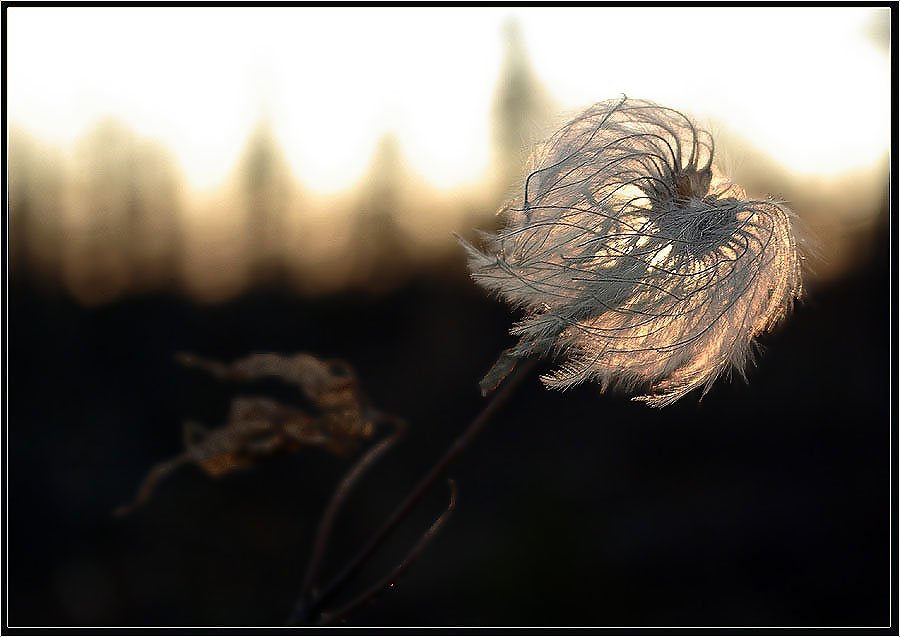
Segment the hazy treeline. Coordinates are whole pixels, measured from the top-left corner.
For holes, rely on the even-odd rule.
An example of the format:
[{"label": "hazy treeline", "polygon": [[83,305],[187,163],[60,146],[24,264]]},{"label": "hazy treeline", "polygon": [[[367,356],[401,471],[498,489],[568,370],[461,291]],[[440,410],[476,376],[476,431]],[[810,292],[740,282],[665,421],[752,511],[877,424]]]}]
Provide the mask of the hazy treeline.
[{"label": "hazy treeline", "polygon": [[[161,145],[112,120],[101,121],[69,149],[48,146],[13,126],[9,140],[10,261],[13,279],[72,294],[84,303],[103,303],[124,294],[158,290],[176,291],[207,301],[227,299],[254,285],[275,285],[311,294],[353,287],[373,291],[395,285],[416,269],[441,260],[457,247],[451,233],[469,234],[473,227],[490,227],[494,212],[520,178],[527,149],[552,126],[555,105],[535,75],[515,24],[506,26],[506,55],[497,84],[492,112],[493,169],[476,185],[448,191],[429,186],[407,165],[398,141],[388,132],[378,144],[366,175],[352,188],[336,196],[316,195],[293,173],[267,121],[261,121],[249,135],[241,157],[224,186],[203,196],[191,190],[174,157]],[[732,177],[758,193],[770,193],[787,200],[812,231],[821,260],[815,268],[820,277],[840,272],[870,240],[876,217],[886,210],[886,169],[829,181],[797,178],[777,169],[771,158],[754,152],[750,143],[722,133],[720,146],[741,148],[741,161]]]},{"label": "hazy treeline", "polygon": [[419,179],[406,163],[397,140],[388,132],[376,148],[367,174],[351,189],[337,196],[319,196],[303,188],[302,175],[294,175],[266,120],[249,135],[241,159],[225,185],[209,195],[193,193],[173,156],[157,142],[142,138],[119,121],[102,120],[70,149],[52,148],[13,126],[10,136],[10,252],[13,277],[26,277],[44,288],[66,290],[85,303],[105,302],[123,294],[159,289],[178,290],[202,300],[224,299],[256,284],[285,285],[310,294],[354,285],[376,290],[396,283],[415,265],[445,257],[455,247],[452,232],[467,233],[473,225],[487,223],[519,173],[526,148],[541,134],[553,107],[532,71],[516,28],[510,24],[506,34],[507,53],[494,99],[494,170],[473,187],[441,191]]}]

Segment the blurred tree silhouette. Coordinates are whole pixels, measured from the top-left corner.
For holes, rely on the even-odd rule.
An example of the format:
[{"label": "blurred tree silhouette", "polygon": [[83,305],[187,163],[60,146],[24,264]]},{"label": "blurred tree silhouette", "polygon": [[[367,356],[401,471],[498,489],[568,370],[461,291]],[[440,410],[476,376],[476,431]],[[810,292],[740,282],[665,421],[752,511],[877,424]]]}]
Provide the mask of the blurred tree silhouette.
[{"label": "blurred tree silhouette", "polygon": [[414,178],[410,173],[396,136],[392,134],[387,134],[381,138],[374,153],[367,176],[363,180],[355,211],[351,245],[357,281],[367,288],[378,287],[387,281],[392,281],[408,269],[410,256],[407,246],[408,241],[398,223],[398,219],[410,205],[409,194],[413,187]]},{"label": "blurred tree silhouette", "polygon": [[555,110],[553,100],[538,78],[532,67],[518,22],[511,18],[504,26],[505,56],[492,108],[492,113],[498,182],[497,186],[505,194],[521,177],[523,164],[533,143],[541,138],[551,119],[551,115]]},{"label": "blurred tree silhouette", "polygon": [[295,196],[295,183],[282,149],[275,139],[269,120],[264,120],[257,127],[249,139],[242,158],[238,166],[236,176],[239,181],[240,195],[245,211],[246,235],[250,243],[251,277],[255,282],[280,284],[284,282],[289,249],[298,249],[287,242],[288,215]]},{"label": "blurred tree silhouette", "polygon": [[31,284],[44,288],[51,288],[58,284],[61,265],[60,259],[63,237],[61,222],[64,204],[65,168],[61,153],[40,144],[23,131],[14,128],[10,133],[9,142],[10,158],[9,167],[9,253],[11,270],[18,277],[25,277]]},{"label": "blurred tree silhouette", "polygon": [[131,130],[116,121],[106,120],[94,128],[77,146],[73,159],[70,183],[71,198],[64,210],[65,241],[62,252],[65,265],[64,275],[70,291],[83,302],[93,303],[106,301],[129,289],[145,289],[165,286],[173,282],[180,237],[180,181],[170,156],[157,144],[137,138]]}]

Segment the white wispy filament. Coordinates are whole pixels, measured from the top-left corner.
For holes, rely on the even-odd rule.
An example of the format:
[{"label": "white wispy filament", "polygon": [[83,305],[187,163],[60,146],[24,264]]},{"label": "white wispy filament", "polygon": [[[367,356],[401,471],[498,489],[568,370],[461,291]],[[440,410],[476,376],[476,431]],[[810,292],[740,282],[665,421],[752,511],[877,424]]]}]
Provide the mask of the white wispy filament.
[{"label": "white wispy filament", "polygon": [[520,341],[505,353],[481,383],[485,392],[496,385],[519,358],[550,355],[561,361],[557,369],[541,378],[548,387],[563,389],[591,380],[606,388],[643,391],[637,398],[653,406],[666,406],[698,387],[708,388],[721,373],[733,368],[742,374],[753,352],[753,338],[783,318],[801,292],[800,264],[790,211],[778,201],[748,199],[744,191],[726,180],[713,165],[714,143],[710,134],[677,111],[645,101],[625,98],[595,104],[568,123],[535,150],[521,194],[501,210],[506,225],[495,235],[485,235],[482,251],[464,241],[473,279],[526,313],[511,331]]}]

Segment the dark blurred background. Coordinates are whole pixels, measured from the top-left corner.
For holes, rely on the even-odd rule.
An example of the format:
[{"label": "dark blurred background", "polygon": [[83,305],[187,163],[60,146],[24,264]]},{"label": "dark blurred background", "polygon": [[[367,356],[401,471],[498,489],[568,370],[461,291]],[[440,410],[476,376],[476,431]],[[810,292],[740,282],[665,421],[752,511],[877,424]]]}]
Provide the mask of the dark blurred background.
[{"label": "dark blurred background", "polygon": [[[189,466],[164,481],[147,505],[121,520],[110,513],[131,498],[149,467],[181,452],[181,423],[189,419],[217,427],[240,388],[178,366],[173,355],[186,351],[227,362],[253,352],[308,353],[350,361],[373,405],[410,421],[408,436],[358,485],[341,516],[324,569],[327,578],[380,523],[482,405],[476,382],[511,340],[506,331],[516,316],[472,284],[452,234],[494,228],[496,211],[516,182],[529,144],[563,119],[580,90],[602,100],[621,92],[662,101],[672,87],[638,60],[632,70],[637,89],[659,82],[659,93],[636,94],[610,70],[566,93],[572,77],[542,73],[567,34],[537,29],[547,14],[524,10],[462,15],[494,38],[486,68],[495,70],[483,109],[487,166],[476,179],[441,182],[418,155],[408,129],[372,123],[367,168],[336,190],[301,174],[275,98],[253,112],[249,128],[222,131],[243,142],[235,163],[214,185],[200,185],[178,149],[121,110],[97,108],[69,133],[37,117],[48,66],[28,67],[37,50],[61,53],[52,25],[79,19],[95,24],[97,13],[17,7],[9,10],[10,59],[7,523],[8,625],[279,625],[285,621],[298,591],[319,515],[351,459],[311,448],[216,480]],[[887,103],[869,107],[855,137],[832,118],[835,157],[809,165],[746,128],[742,110],[720,106],[750,98],[722,79],[719,101],[691,100],[717,79],[702,77],[676,92],[674,106],[708,108],[727,168],[754,195],[771,193],[788,201],[813,239],[805,299],[788,322],[763,339],[764,352],[747,382],[722,380],[701,400],[695,394],[661,411],[586,386],[564,393],[545,391],[533,377],[449,473],[459,487],[458,509],[400,584],[350,618],[351,625],[712,626],[886,626],[889,612],[889,391]],[[837,47],[848,67],[825,69],[833,84],[855,77],[855,100],[887,100],[888,12],[869,9],[837,16],[822,9],[799,16],[820,25],[808,46]],[[437,487],[371,563],[357,589],[392,567],[446,505],[447,489]],[[743,37],[764,37],[734,14],[693,10],[656,18],[720,31],[726,27]],[[759,58],[787,103],[802,95],[826,96],[817,65],[805,76],[778,75],[778,64]],[[76,83],[103,104],[117,104],[117,80],[86,69]],[[596,9],[587,16],[611,34],[646,21],[648,14]],[[125,55],[132,12],[121,8],[106,17],[113,28],[107,56]],[[419,46],[439,16],[412,11],[401,20]],[[857,158],[841,140],[871,136],[879,142]],[[803,123],[787,118],[770,126],[803,136]],[[356,25],[369,17],[348,10],[331,24]],[[732,54],[734,73],[751,72],[753,59]],[[225,9],[200,12],[212,30]],[[335,99],[325,87],[310,87],[320,103]],[[557,10],[556,20],[584,23],[585,17]],[[287,17],[305,25],[314,16],[296,9]],[[830,117],[841,102],[812,106]],[[319,60],[291,60],[298,73]],[[658,55],[666,43],[654,42],[644,56]],[[45,40],[24,42],[41,25]],[[259,61],[250,71],[269,78]]]}]

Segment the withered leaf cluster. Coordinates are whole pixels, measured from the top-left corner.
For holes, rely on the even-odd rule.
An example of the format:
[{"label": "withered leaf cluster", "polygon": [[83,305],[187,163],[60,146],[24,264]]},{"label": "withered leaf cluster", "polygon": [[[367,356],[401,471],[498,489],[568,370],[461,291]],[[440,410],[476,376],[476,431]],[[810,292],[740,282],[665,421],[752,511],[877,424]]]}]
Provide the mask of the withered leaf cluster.
[{"label": "withered leaf cluster", "polygon": [[211,476],[218,477],[236,470],[248,468],[269,457],[310,447],[317,447],[341,456],[356,450],[362,442],[373,437],[379,423],[394,420],[370,406],[361,393],[355,372],[348,364],[338,360],[323,360],[304,352],[287,357],[271,353],[254,354],[227,365],[188,354],[179,355],[178,359],[183,365],[205,371],[219,380],[229,382],[252,382],[268,378],[277,379],[297,388],[307,403],[308,409],[286,404],[269,398],[240,396],[233,399],[225,425],[211,430],[192,422],[186,422],[183,429],[184,451],[174,458],[154,466],[144,479],[134,502],[117,510],[116,515],[123,515],[146,501],[159,481],[181,465],[194,464]]}]

